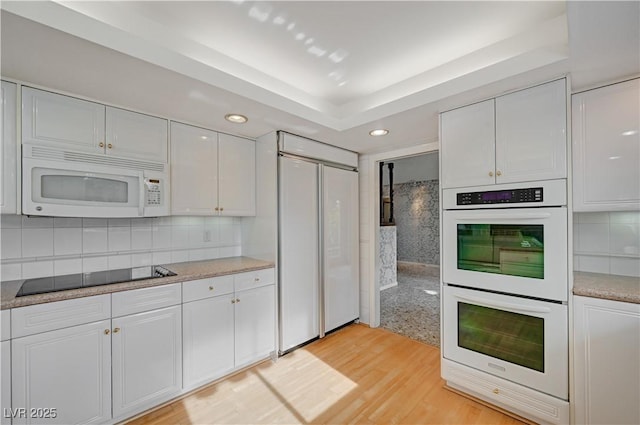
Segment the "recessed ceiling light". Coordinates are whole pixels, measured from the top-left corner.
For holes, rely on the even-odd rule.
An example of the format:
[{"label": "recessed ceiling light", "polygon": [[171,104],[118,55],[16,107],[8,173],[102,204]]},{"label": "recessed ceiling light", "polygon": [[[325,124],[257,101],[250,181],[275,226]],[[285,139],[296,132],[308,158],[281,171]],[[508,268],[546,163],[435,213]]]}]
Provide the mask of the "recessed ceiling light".
[{"label": "recessed ceiling light", "polygon": [[630,136],[634,135],[638,133],[638,131],[634,130],[628,130],[630,131],[625,131],[620,134],[623,136]]},{"label": "recessed ceiling light", "polygon": [[369,133],[369,135],[374,136],[384,136],[388,134],[389,132],[389,130],[385,129],[374,129],[376,130],[371,130]]},{"label": "recessed ceiling light", "polygon": [[240,124],[245,123],[249,120],[246,116],[239,114],[227,114],[225,117],[226,120],[233,123],[237,123]]}]

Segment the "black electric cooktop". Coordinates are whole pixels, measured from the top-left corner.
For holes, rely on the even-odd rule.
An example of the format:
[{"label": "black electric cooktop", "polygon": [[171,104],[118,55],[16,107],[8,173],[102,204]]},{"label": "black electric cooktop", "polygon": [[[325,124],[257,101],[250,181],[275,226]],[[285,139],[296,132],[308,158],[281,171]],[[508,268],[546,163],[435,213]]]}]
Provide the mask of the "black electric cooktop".
[{"label": "black electric cooktop", "polygon": [[136,281],[171,276],[176,276],[176,273],[160,266],[147,266],[141,267],[94,272],[29,279],[25,280],[15,297],[46,293],[88,287],[132,281]]}]

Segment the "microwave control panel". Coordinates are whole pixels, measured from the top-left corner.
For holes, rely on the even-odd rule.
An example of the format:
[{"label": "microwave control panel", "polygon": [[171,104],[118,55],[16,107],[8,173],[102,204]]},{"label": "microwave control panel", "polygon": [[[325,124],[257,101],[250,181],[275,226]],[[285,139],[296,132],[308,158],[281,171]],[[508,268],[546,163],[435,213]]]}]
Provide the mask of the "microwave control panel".
[{"label": "microwave control panel", "polygon": [[543,187],[531,188],[505,190],[489,191],[473,192],[457,193],[457,205],[475,205],[490,204],[521,203],[530,203],[543,202]]},{"label": "microwave control panel", "polygon": [[145,179],[145,206],[158,206],[162,205],[161,188],[161,181],[158,179]]}]

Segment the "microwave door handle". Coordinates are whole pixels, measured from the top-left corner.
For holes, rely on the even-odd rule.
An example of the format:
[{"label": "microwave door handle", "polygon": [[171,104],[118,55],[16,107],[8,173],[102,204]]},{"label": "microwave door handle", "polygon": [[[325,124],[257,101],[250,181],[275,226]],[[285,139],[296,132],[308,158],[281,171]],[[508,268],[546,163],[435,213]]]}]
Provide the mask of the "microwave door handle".
[{"label": "microwave door handle", "polygon": [[458,214],[454,217],[457,219],[461,219],[467,221],[480,221],[489,220],[512,221],[520,220],[525,219],[547,219],[551,218],[551,213],[531,213],[517,212],[513,212],[508,215],[500,214],[483,213],[465,214]]},{"label": "microwave door handle", "polygon": [[144,204],[145,186],[145,182],[144,175],[143,171],[139,171],[139,182],[140,180],[139,189],[139,197],[138,216],[143,218],[144,214]]},{"label": "microwave door handle", "polygon": [[547,307],[540,307],[528,306],[520,304],[502,302],[473,297],[465,297],[456,295],[455,297],[460,300],[489,307],[499,307],[513,311],[516,311],[522,313],[538,313],[547,314],[551,312],[551,309]]}]

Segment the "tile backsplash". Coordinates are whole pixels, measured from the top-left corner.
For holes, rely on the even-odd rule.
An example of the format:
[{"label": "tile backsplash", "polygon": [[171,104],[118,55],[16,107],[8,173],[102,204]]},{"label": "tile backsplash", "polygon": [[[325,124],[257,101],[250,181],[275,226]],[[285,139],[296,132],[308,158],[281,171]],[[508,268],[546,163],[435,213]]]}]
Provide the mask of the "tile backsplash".
[{"label": "tile backsplash", "polygon": [[614,212],[574,213],[574,270],[579,271],[640,277],[640,212]]},{"label": "tile backsplash", "polygon": [[0,223],[1,258],[0,279],[4,281],[9,280],[142,266],[147,265],[210,259],[241,255],[241,219],[228,217],[193,217],[179,216],[152,218],[110,219],[31,217],[14,215],[2,215]]}]

